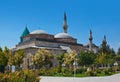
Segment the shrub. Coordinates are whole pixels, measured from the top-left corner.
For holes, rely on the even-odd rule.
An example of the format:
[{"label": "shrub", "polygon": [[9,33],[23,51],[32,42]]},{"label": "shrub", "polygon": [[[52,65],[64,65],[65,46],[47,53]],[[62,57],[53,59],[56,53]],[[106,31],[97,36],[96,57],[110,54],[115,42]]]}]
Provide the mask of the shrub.
[{"label": "shrub", "polygon": [[83,74],[88,70],[85,68],[80,68],[75,71],[78,73]]},{"label": "shrub", "polygon": [[48,75],[51,76],[55,75],[59,73],[59,67],[53,67],[48,70]]},{"label": "shrub", "polygon": [[46,75],[46,70],[47,72],[46,68],[42,68],[40,69],[38,74],[41,75]]},{"label": "shrub", "polygon": [[113,70],[110,68],[106,68],[104,69],[103,69],[102,73],[105,75],[112,75]]},{"label": "shrub", "polygon": [[62,75],[65,76],[72,76],[73,71],[74,70],[70,69],[63,67],[61,71],[62,71]]},{"label": "shrub", "polygon": [[96,72],[92,71],[87,71],[86,70],[85,75],[90,76],[96,76],[98,74]]},{"label": "shrub", "polygon": [[27,70],[20,71],[16,71],[13,73],[3,73],[5,74],[0,73],[0,82],[39,82],[40,79],[36,73],[37,72],[33,72],[32,70],[25,69]]}]

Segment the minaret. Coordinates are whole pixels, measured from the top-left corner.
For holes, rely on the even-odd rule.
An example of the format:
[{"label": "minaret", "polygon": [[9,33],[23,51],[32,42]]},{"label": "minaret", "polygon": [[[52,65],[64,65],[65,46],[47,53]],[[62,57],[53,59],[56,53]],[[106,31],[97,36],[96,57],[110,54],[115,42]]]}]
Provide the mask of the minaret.
[{"label": "minaret", "polygon": [[65,11],[64,14],[64,20],[63,27],[64,33],[67,33],[68,26],[67,23],[67,19]]},{"label": "minaret", "polygon": [[89,42],[89,51],[92,51],[92,42],[93,38],[92,35],[92,31],[90,30]]}]

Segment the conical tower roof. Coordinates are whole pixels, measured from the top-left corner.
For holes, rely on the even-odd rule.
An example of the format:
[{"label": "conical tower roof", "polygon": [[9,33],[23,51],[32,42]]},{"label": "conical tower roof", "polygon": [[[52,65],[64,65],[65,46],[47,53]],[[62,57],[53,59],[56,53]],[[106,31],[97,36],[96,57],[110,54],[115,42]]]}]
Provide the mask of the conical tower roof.
[{"label": "conical tower roof", "polygon": [[26,26],[21,36],[22,37],[26,36],[31,33],[29,31],[27,27],[27,26]]}]

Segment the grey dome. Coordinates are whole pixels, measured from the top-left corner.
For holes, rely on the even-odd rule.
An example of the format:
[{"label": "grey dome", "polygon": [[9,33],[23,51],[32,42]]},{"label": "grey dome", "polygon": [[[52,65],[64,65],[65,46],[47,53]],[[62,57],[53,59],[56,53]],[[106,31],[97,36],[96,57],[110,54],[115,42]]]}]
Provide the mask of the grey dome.
[{"label": "grey dome", "polygon": [[57,34],[53,37],[58,38],[71,38],[73,37],[66,33],[59,33]]},{"label": "grey dome", "polygon": [[36,30],[34,31],[33,31],[29,34],[48,34],[46,31],[42,30]]}]

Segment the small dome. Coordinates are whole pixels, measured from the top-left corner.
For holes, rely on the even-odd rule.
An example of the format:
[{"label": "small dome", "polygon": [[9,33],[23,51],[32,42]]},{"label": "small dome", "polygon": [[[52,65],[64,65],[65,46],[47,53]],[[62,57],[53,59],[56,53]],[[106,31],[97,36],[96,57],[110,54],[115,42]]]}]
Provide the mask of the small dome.
[{"label": "small dome", "polygon": [[42,30],[36,30],[34,31],[33,31],[29,34],[48,34],[46,31]]},{"label": "small dome", "polygon": [[73,37],[66,33],[59,33],[57,34],[53,37],[58,38],[71,38]]}]

